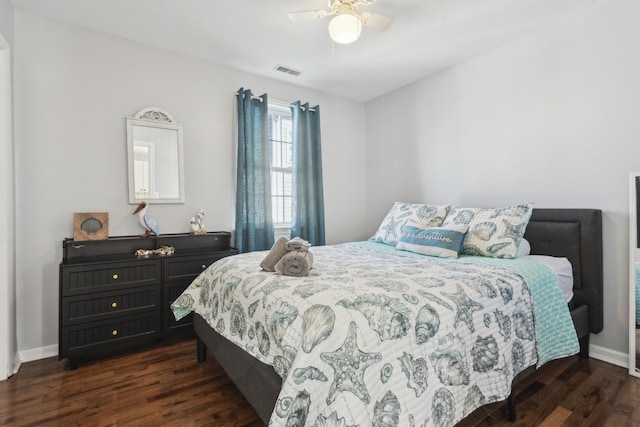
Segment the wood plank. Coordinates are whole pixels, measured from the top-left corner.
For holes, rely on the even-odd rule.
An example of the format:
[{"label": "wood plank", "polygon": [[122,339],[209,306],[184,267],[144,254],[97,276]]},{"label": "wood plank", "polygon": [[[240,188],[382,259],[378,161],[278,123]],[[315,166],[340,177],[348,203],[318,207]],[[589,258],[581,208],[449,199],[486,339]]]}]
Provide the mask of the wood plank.
[{"label": "wood plank", "polygon": [[554,411],[539,424],[539,427],[556,427],[562,425],[565,420],[571,415],[571,411],[565,408],[561,407],[557,407]]},{"label": "wood plank", "polygon": [[[83,362],[77,370],[69,371],[67,362],[51,358],[24,364],[18,374],[0,383],[0,426],[80,425],[106,426],[129,425],[204,426],[236,426],[265,427],[263,423],[212,357],[205,363],[197,363],[195,339],[182,340],[167,340],[137,352]],[[517,419],[513,424],[507,420],[504,402],[498,402],[478,409],[460,423],[458,427],[503,426],[507,427],[598,426],[614,426],[640,425],[640,379],[628,375],[626,369],[593,359],[585,360],[574,357],[551,362],[514,388],[517,401]]]}]

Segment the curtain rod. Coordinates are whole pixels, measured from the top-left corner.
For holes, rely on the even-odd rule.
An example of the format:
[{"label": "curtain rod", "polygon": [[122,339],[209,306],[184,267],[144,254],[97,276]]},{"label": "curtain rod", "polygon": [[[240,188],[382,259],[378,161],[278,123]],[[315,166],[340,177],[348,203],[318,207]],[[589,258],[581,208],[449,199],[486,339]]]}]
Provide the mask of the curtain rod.
[{"label": "curtain rod", "polygon": [[[276,104],[280,104],[283,106],[287,107],[292,105],[292,103],[280,100],[273,98],[272,97],[270,101]],[[250,97],[255,100],[259,100],[260,102],[264,101],[262,97],[253,95]],[[317,111],[313,108],[309,108],[309,111],[313,112]],[[304,111],[305,109],[306,108],[301,105],[300,104],[300,109]],[[237,92],[234,92],[236,96],[241,95]]]},{"label": "curtain rod", "polygon": [[[263,98],[261,96],[257,96],[253,95],[252,94],[251,99],[258,100],[261,102],[263,102]],[[235,92],[236,97],[237,96],[241,94],[239,92]],[[243,95],[244,97],[244,94]]]},{"label": "curtain rod", "polygon": [[[275,103],[278,104],[282,104],[283,106],[287,106],[287,107],[292,105],[292,103],[276,99],[271,99],[270,101]],[[303,111],[305,111],[305,106],[304,108],[301,104],[299,108]],[[317,111],[313,108],[309,108],[309,111],[313,112]]]}]

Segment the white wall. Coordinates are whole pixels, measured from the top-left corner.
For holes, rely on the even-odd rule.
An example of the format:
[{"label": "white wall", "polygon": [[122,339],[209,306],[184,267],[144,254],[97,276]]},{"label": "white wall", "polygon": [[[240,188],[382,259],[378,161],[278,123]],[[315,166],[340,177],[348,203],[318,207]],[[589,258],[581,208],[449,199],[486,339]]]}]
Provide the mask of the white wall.
[{"label": "white wall", "polygon": [[0,380],[3,380],[14,373],[15,366],[20,363],[15,358],[17,345],[15,328],[16,324],[15,285],[15,226],[14,213],[15,209],[14,186],[13,129],[12,79],[13,9],[8,0],[0,0],[0,177],[0,198],[3,202],[0,207]]},{"label": "white wall", "polygon": [[640,3],[635,0],[616,0],[512,44],[485,54],[451,69],[370,102],[366,106],[368,229],[373,232],[394,200],[420,201],[475,206],[497,206],[519,202],[534,202],[537,207],[582,207],[603,209],[605,296],[604,332],[592,337],[592,343],[614,352],[627,354],[628,308],[627,254],[628,246],[628,172],[640,170],[640,37]]},{"label": "white wall", "polygon": [[9,46],[13,46],[14,34],[14,17],[13,6],[10,0],[0,0],[0,33],[2,33],[6,41]]},{"label": "white wall", "polygon": [[125,118],[148,106],[163,108],[184,125],[186,204],[152,205],[148,210],[159,222],[162,233],[188,232],[190,218],[200,209],[205,209],[207,230],[232,230],[234,222],[235,193],[233,119],[236,90],[241,87],[250,88],[257,94],[268,93],[270,97],[290,101],[298,99],[321,105],[327,243],[334,243],[367,237],[363,220],[365,207],[364,105],[319,92],[237,71],[16,11],[15,24],[16,51],[15,80],[16,102],[17,256],[17,312],[18,348],[29,359],[57,353],[58,327],[58,266],[62,258],[62,239],[72,236],[73,212],[109,212],[109,235],[134,235],[143,232],[132,214],[134,206],[128,204]]}]

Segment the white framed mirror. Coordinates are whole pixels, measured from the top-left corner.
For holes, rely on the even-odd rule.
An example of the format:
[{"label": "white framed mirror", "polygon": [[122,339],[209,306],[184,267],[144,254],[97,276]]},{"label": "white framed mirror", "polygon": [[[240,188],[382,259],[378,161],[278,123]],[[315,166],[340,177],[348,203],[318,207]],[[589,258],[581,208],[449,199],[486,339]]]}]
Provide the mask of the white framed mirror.
[{"label": "white framed mirror", "polygon": [[640,231],[638,223],[640,219],[640,172],[635,173],[631,173],[629,177],[629,374],[640,377],[640,307],[639,299],[640,293],[640,250],[638,246],[640,242],[638,235]]},{"label": "white framed mirror", "polygon": [[127,130],[129,203],[136,204],[144,201],[148,203],[185,203],[184,184],[183,132],[181,124],[176,122],[168,112],[156,107],[149,107],[141,110],[132,117],[126,117]]}]

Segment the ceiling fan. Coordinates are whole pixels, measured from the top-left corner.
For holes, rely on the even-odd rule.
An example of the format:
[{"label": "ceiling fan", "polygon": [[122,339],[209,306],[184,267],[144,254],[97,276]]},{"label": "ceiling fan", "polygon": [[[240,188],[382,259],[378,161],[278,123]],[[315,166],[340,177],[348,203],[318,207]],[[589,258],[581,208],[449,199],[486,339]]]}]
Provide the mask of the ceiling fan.
[{"label": "ceiling fan", "polygon": [[373,12],[365,11],[359,14],[357,11],[359,6],[369,6],[377,0],[327,0],[329,10],[317,10],[294,12],[289,13],[289,17],[293,22],[324,18],[324,17],[335,15],[331,20],[328,28],[331,39],[337,43],[344,44],[352,43],[358,39],[362,30],[362,26],[380,31],[385,31],[393,23],[393,18]]}]

